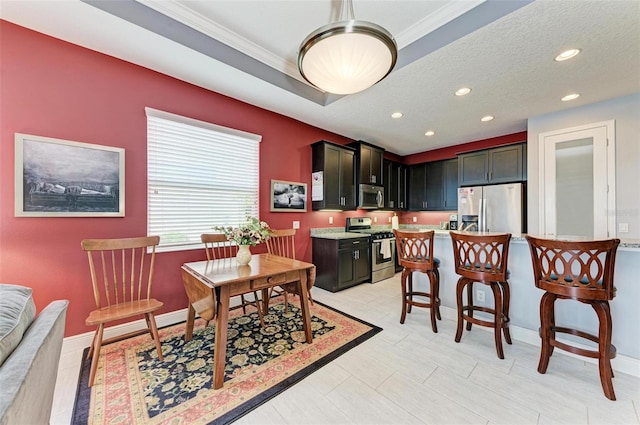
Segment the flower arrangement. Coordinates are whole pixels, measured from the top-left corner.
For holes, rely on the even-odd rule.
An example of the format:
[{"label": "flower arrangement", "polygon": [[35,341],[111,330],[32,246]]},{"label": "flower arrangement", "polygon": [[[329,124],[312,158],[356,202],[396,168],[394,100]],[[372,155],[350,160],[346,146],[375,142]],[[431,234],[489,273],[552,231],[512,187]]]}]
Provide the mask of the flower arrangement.
[{"label": "flower arrangement", "polygon": [[255,246],[260,243],[264,242],[270,238],[272,231],[267,223],[255,217],[248,216],[246,222],[235,228],[231,226],[217,226],[212,229],[221,231],[226,235],[227,240],[235,242],[238,245],[248,245]]}]

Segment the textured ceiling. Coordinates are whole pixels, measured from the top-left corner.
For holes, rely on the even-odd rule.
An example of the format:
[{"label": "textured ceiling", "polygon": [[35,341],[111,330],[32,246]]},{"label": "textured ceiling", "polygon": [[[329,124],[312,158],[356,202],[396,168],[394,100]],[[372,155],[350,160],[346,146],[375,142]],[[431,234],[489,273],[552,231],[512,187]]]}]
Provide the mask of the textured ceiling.
[{"label": "textured ceiling", "polygon": [[[0,18],[73,43],[135,63],[197,85],[282,114],[351,138],[369,141],[399,155],[403,155],[526,130],[527,118],[640,92],[640,1],[486,1],[354,0],[355,18],[381,24],[393,34],[401,50],[398,66],[384,81],[360,93],[342,97],[328,96],[303,83],[295,70],[296,50],[305,35],[336,18],[339,1],[156,1],[12,1],[0,0]],[[574,60],[559,63],[552,61],[556,54],[572,46],[583,50]],[[456,98],[453,92],[464,85],[473,88],[470,95]],[[575,91],[582,95],[572,102],[561,102],[559,98]],[[406,114],[399,121],[389,118],[395,110]],[[497,119],[481,124],[480,118],[490,113]],[[427,139],[423,133],[430,128],[437,134]]]}]

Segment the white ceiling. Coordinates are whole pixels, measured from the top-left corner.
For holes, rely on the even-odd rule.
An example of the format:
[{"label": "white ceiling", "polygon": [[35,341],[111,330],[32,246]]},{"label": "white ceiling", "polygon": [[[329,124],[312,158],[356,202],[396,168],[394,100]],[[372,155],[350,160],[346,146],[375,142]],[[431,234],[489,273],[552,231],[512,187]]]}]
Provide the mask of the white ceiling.
[{"label": "white ceiling", "polygon": [[[316,28],[336,20],[340,7],[340,0],[235,0],[231,1],[119,0],[70,0],[26,1],[0,0],[0,18],[14,23],[122,59],[356,140],[368,141],[399,155],[404,155],[526,130],[526,118],[640,92],[640,0],[602,1],[538,0],[533,2],[510,0],[441,1],[429,0],[354,0],[355,19],[377,23],[393,33],[400,49],[397,67],[385,80],[360,93],[343,97],[327,96],[303,82],[296,67],[297,50],[302,39]],[[557,54],[570,47],[582,48],[582,53],[572,60],[560,63],[552,61]],[[455,97],[452,92],[465,85],[474,90],[465,97]],[[560,102],[560,97],[575,92],[582,94],[576,101]],[[403,118],[394,120],[389,115],[396,110],[405,113]],[[497,117],[485,124],[479,118],[488,114]],[[430,128],[437,134],[428,138],[423,133]]]}]

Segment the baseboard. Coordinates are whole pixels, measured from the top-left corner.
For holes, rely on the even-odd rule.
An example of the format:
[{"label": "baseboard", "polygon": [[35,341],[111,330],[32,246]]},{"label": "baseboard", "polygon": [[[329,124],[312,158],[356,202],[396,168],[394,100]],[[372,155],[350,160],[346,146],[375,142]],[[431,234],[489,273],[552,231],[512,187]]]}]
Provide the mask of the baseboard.
[{"label": "baseboard", "polygon": [[[640,359],[636,359],[631,357],[618,354],[611,362],[613,370],[633,376],[640,377]],[[509,328],[512,339],[532,345],[537,347],[541,346],[540,338],[538,332],[533,330],[511,325]],[[441,316],[447,319],[457,321],[457,309],[441,306]],[[554,354],[558,353],[579,359],[592,364],[597,364],[597,359],[594,359],[576,355],[560,349],[555,349]],[[559,339],[561,341],[566,342],[581,348],[589,349],[593,349],[593,347],[575,343],[574,341]],[[490,328],[478,326],[476,328],[489,332],[494,332]]]},{"label": "baseboard", "polygon": [[[64,338],[62,349],[63,356],[66,352],[81,352],[92,343],[94,332],[88,332],[86,333]],[[640,377],[640,360],[630,357],[622,355],[618,355],[612,362],[612,367],[615,371],[631,375],[631,376]],[[510,326],[511,337],[515,340],[540,347],[540,339],[538,333],[539,332],[516,326]],[[141,319],[137,321],[125,324],[115,326],[105,329],[104,338],[109,338],[147,327],[145,321]],[[172,325],[186,320],[187,316],[187,308],[156,316],[156,320],[158,327],[162,327]],[[457,320],[457,310],[449,307],[441,306],[441,314],[443,318],[451,320]],[[590,363],[597,364],[597,360],[580,356],[561,350],[555,350],[553,354],[558,353],[579,359]],[[488,332],[492,331],[488,328],[478,326],[477,328]],[[575,344],[575,342],[570,342],[574,345],[584,348],[591,348],[587,346]]]}]

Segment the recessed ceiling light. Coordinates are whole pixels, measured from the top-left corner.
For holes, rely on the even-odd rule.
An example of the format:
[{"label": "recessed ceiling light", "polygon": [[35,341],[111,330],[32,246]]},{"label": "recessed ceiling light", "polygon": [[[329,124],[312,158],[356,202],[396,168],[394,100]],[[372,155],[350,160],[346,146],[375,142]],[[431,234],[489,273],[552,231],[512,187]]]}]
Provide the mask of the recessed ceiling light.
[{"label": "recessed ceiling light", "polygon": [[573,93],[568,95],[567,95],[561,98],[562,101],[568,101],[573,100],[581,96],[577,93]]},{"label": "recessed ceiling light", "polygon": [[556,56],[554,60],[557,61],[564,61],[574,57],[580,53],[582,49],[577,49],[573,48],[575,49],[570,49],[563,52]]},{"label": "recessed ceiling light", "polygon": [[402,112],[395,112],[391,114],[391,117],[394,118],[400,118],[404,115],[403,114]]},{"label": "recessed ceiling light", "polygon": [[425,136],[429,136],[428,137],[435,135],[435,132],[433,130],[429,130],[425,132]]},{"label": "recessed ceiling light", "polygon": [[494,116],[488,115],[481,118],[482,123],[483,122],[487,122],[490,121],[494,119]]},{"label": "recessed ceiling light", "polygon": [[463,87],[459,89],[455,92],[456,97],[457,96],[463,96],[469,94],[471,91],[471,89],[467,87]]}]

